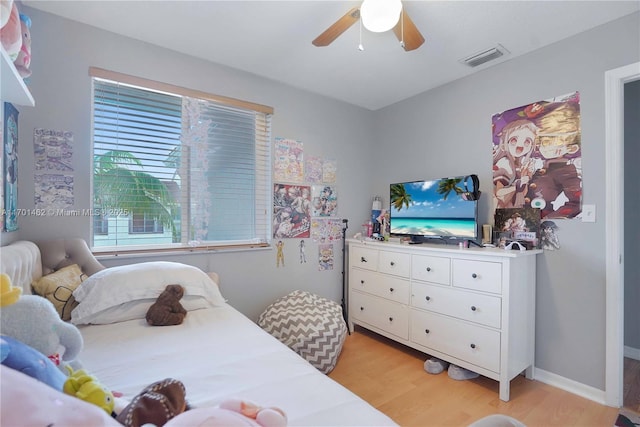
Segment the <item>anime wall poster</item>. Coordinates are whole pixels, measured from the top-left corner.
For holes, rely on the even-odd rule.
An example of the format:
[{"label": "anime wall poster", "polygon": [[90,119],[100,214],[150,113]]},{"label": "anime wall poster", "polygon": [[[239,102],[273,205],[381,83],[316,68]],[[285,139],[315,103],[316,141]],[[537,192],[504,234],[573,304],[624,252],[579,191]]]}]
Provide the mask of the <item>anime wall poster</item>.
[{"label": "anime wall poster", "polygon": [[274,169],[274,181],[281,181],[298,183],[302,183],[304,178],[304,166],[303,143],[300,141],[278,137],[275,138]]},{"label": "anime wall poster", "polygon": [[339,242],[342,238],[342,221],[339,219],[317,218],[311,218],[311,237],[314,242],[328,243]]},{"label": "anime wall poster", "polygon": [[318,271],[334,270],[334,249],[333,244],[319,244],[318,247]]},{"label": "anime wall poster", "polygon": [[328,185],[320,186],[313,185],[312,187],[312,198],[311,209],[312,207],[311,215],[315,217],[333,217],[337,215],[338,202],[337,191],[336,187]]},{"label": "anime wall poster", "polygon": [[540,208],[541,218],[573,218],[582,212],[582,203],[581,135],[579,93],[576,92],[512,109],[492,116],[494,201],[496,208]]},{"label": "anime wall poster", "polygon": [[310,235],[310,207],[311,203],[310,192],[310,187],[306,186],[283,184],[274,184],[274,193],[273,198],[274,202],[273,219],[273,237],[277,239],[286,238],[308,238]]},{"label": "anime wall poster", "polygon": [[1,206],[4,217],[4,226],[3,231],[16,231],[18,228],[17,216],[18,168],[18,111],[11,103],[4,103],[3,134],[3,165],[4,195],[4,205]]}]

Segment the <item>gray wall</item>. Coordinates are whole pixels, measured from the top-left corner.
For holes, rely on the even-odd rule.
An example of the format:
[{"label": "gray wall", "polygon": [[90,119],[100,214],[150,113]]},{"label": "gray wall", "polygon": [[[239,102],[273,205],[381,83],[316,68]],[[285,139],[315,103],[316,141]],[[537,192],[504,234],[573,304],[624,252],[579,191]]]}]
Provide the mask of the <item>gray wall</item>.
[{"label": "gray wall", "polygon": [[597,205],[597,222],[584,224],[578,220],[557,220],[562,248],[558,251],[548,251],[538,257],[536,313],[536,367],[590,386],[603,390],[605,377],[605,192],[605,128],[604,71],[640,61],[640,15],[637,13],[479,72],[470,76],[375,112],[377,152],[385,154],[385,165],[372,175],[372,192],[384,194],[389,182],[411,179],[448,176],[475,172],[479,176],[484,194],[480,208],[482,221],[492,223],[490,212],[492,184],[491,118],[494,113],[576,91],[580,91],[581,101],[582,156],[583,166],[583,202]]},{"label": "gray wall", "polygon": [[625,260],[624,271],[624,346],[632,348],[636,355],[640,354],[640,292],[640,265],[637,261],[640,257],[640,214],[640,192],[637,184],[640,180],[640,171],[637,166],[640,154],[640,80],[625,84],[624,91],[624,155],[625,161],[624,174],[624,214],[625,218],[624,247]]},{"label": "gray wall", "polygon": [[[73,131],[74,138],[75,209],[90,208],[91,142],[91,87],[88,68],[94,66],[207,92],[273,106],[274,110],[272,136],[294,138],[303,141],[305,154],[338,160],[339,215],[360,224],[366,216],[365,206],[370,205],[370,194],[359,185],[366,171],[352,166],[362,160],[362,147],[373,138],[372,117],[369,111],[305,92],[246,73],[200,60],[61,18],[35,9],[24,8],[32,20],[32,75],[29,86],[36,101],[36,108],[20,107],[19,134],[19,208],[34,208],[33,129],[40,128]],[[170,259],[195,265],[207,271],[216,271],[220,274],[222,290],[229,302],[254,320],[271,301],[293,290],[303,288],[340,302],[342,281],[341,266],[342,246],[335,245],[336,266],[333,271],[317,271],[317,245],[308,238],[306,252],[309,263],[298,263],[298,239],[285,241],[285,268],[276,268],[275,250],[261,250],[203,255],[184,255]],[[2,245],[18,239],[42,240],[64,236],[78,236],[90,240],[90,217],[20,217],[19,222],[20,231],[1,234]],[[120,257],[103,261],[108,266],[150,259]]]},{"label": "gray wall", "polygon": [[[597,205],[597,223],[582,223],[576,220],[558,221],[562,250],[539,255],[536,333],[536,367],[604,391],[605,335],[604,172],[604,72],[640,60],[640,13],[630,16],[496,66],[376,112],[371,112],[304,92],[277,83],[61,19],[36,10],[28,10],[33,22],[33,75],[31,85],[37,107],[20,109],[20,208],[33,208],[33,128],[40,127],[73,131],[75,136],[76,208],[88,207],[90,191],[90,86],[87,70],[91,65],[200,90],[275,106],[273,135],[301,139],[308,154],[338,159],[338,188],[340,196],[340,214],[350,220],[350,234],[356,231],[367,216],[373,194],[388,195],[388,183],[408,179],[434,178],[469,173],[478,173],[485,194],[480,203],[481,222],[491,222],[491,117],[493,113],[578,90],[581,94],[584,202]],[[274,250],[192,255],[171,258],[221,273],[223,294],[241,311],[254,319],[269,302],[288,291],[301,287],[339,301],[341,277],[339,262],[336,271],[320,274],[314,264],[298,265],[293,240],[286,246],[287,268],[276,269]],[[74,235],[89,238],[89,219],[80,218],[21,218],[21,231],[1,236],[3,245],[17,239],[40,239]],[[140,261],[148,258],[121,258],[104,262],[109,265]],[[312,255],[315,245],[306,250]]]}]

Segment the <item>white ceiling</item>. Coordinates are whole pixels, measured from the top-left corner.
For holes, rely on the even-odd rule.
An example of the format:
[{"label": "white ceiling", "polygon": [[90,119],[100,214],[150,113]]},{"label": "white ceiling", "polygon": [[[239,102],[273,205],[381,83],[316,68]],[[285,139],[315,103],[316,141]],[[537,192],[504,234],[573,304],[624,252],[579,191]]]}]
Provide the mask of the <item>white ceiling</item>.
[{"label": "white ceiling", "polygon": [[[403,1],[405,9],[427,41],[415,51],[405,53],[392,32],[372,33],[362,29],[362,40],[365,50],[359,52],[359,23],[353,26],[328,47],[316,47],[310,42],[360,1],[201,1],[140,1],[86,0],[82,1],[22,0],[26,5],[90,25],[232,67],[372,110],[376,110],[425,91],[639,10],[640,1],[561,1],[557,0],[539,1]],[[511,51],[509,55],[475,68],[460,64],[461,59],[499,44]]]}]

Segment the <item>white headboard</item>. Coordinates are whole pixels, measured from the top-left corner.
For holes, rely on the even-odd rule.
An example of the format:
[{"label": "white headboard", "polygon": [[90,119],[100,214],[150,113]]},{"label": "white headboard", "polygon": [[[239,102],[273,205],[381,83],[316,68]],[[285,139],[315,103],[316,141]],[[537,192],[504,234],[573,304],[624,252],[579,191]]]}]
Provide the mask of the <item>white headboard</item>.
[{"label": "white headboard", "polygon": [[12,279],[12,285],[22,287],[24,294],[31,294],[31,282],[35,279],[42,277],[42,266],[40,250],[34,242],[28,241],[17,241],[9,245],[0,247],[0,272],[5,273]]}]

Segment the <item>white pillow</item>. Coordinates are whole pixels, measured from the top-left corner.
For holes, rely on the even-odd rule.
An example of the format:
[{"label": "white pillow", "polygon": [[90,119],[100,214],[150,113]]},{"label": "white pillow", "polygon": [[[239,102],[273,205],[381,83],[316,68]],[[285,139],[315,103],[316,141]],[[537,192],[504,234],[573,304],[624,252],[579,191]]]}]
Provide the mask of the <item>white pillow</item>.
[{"label": "white pillow", "polygon": [[[202,300],[211,305],[218,306],[224,305],[225,301],[221,294],[217,285],[208,275],[198,268],[181,263],[157,261],[107,268],[96,273],[83,282],[73,293],[79,304],[71,313],[71,323],[77,324],[94,323],[96,319],[102,323],[109,323],[115,319],[145,318],[146,310],[140,315],[145,305],[139,302],[143,300],[154,302],[168,284],[179,284],[184,287],[185,291],[183,299],[185,303],[189,300],[189,305],[198,308],[202,308]],[[101,320],[99,315],[104,316]]]}]

